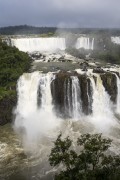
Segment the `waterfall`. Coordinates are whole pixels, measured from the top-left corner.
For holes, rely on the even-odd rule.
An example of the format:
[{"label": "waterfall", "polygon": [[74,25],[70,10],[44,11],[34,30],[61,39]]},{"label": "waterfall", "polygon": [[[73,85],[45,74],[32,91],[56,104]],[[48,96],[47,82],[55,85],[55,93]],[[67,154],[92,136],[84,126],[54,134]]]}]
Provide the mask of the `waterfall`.
[{"label": "waterfall", "polygon": [[33,112],[37,111],[37,87],[38,89],[40,75],[39,72],[33,72],[35,73],[27,74],[29,73],[24,74],[19,78],[17,86],[18,98],[18,102],[16,112],[18,112],[21,116],[26,118],[29,113],[33,113]]},{"label": "waterfall", "polygon": [[[51,138],[56,137],[57,133],[64,131],[70,132],[67,126],[68,120],[72,126],[73,123],[76,130],[78,131],[83,131],[83,127],[86,129],[85,132],[89,132],[89,128],[94,132],[103,133],[106,135],[114,134],[112,130],[116,133],[118,125],[116,117],[114,113],[114,106],[110,99],[110,95],[106,92],[110,89],[105,90],[104,84],[108,79],[110,84],[112,82],[109,78],[113,75],[112,71],[111,76],[107,76],[107,72],[104,80],[101,74],[97,74],[90,71],[85,74],[80,71],[80,75],[76,74],[72,74],[67,72],[61,73],[56,74],[51,72],[44,74],[45,73],[36,72],[23,74],[19,79],[17,88],[18,94],[18,99],[17,106],[15,111],[16,119],[15,117],[14,127],[15,131],[23,138],[23,142],[24,146],[27,150],[32,149],[38,145],[41,140],[45,138],[51,140]],[[120,97],[120,82],[119,78],[116,73],[118,91],[117,100],[117,113],[119,113]]]},{"label": "waterfall", "polygon": [[[99,127],[100,131],[105,131],[106,133],[107,129],[108,127],[108,130],[111,125],[115,125],[116,121],[115,123],[115,119],[112,109],[112,104],[110,100],[110,98],[107,92],[106,92],[101,80],[100,75],[96,74],[93,75],[95,76],[90,78],[90,79],[92,86],[93,91],[93,95],[92,112],[92,120],[96,126],[97,127]],[[96,80],[94,79],[95,77],[96,79]]]},{"label": "waterfall", "polygon": [[65,38],[52,37],[50,38],[29,38],[11,39],[11,44],[16,47],[20,50],[25,52],[29,52],[40,51],[40,52],[47,51],[53,52],[59,49],[61,50],[65,50],[66,48]]},{"label": "waterfall", "polygon": [[116,44],[120,44],[120,37],[116,37],[118,36],[114,37],[111,37],[111,41]]},{"label": "waterfall", "polygon": [[79,119],[82,113],[81,103],[82,105],[81,100],[80,94],[81,95],[80,89],[80,85],[78,77],[74,76],[71,76],[72,82],[72,104],[73,116],[72,114],[73,119]]},{"label": "waterfall", "polygon": [[116,108],[116,113],[119,114],[120,114],[120,79],[116,73],[114,73],[116,77],[117,85],[117,95]]},{"label": "waterfall", "polygon": [[52,102],[51,87],[51,82],[54,80],[55,76],[51,73],[52,74],[47,73],[49,74],[45,74],[40,77],[39,84],[39,90],[41,94],[41,108],[45,110],[46,111],[52,111]]},{"label": "waterfall", "polygon": [[94,48],[94,39],[93,37],[91,41],[90,38],[86,37],[81,37],[77,39],[76,45],[76,49],[82,48],[86,49],[90,49],[93,50]]},{"label": "waterfall", "polygon": [[68,78],[65,82],[65,95],[64,99],[65,103],[64,101],[65,105],[65,110],[69,116],[70,117],[76,120],[77,120],[81,117],[82,113],[82,104],[81,99],[80,95],[81,97],[80,85],[78,77],[74,76],[71,76],[69,80]]},{"label": "waterfall", "polygon": [[[25,135],[24,142],[26,147],[30,142],[36,142],[38,137],[40,137],[45,136],[49,134],[49,131],[53,130],[60,122],[58,118],[55,115],[53,111],[52,99],[51,88],[51,82],[54,80],[55,76],[51,73],[44,74],[37,72],[33,72],[35,73],[27,74],[23,74],[20,78],[18,82],[18,103],[15,111],[16,117],[14,125],[15,130],[18,132],[22,129],[24,130],[24,133],[21,133]],[[39,90],[41,94],[41,104],[39,107],[37,102],[39,97],[38,98],[38,94]]]}]

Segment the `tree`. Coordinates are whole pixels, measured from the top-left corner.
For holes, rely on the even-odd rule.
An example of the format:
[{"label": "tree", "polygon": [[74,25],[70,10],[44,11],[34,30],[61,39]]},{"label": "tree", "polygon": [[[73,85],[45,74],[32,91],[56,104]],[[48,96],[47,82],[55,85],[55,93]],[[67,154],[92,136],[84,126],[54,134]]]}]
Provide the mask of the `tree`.
[{"label": "tree", "polygon": [[81,180],[79,179],[87,180],[91,179],[96,180],[104,180],[111,179],[111,180],[120,178],[119,169],[120,171],[120,157],[116,156],[106,155],[106,153],[111,144],[112,141],[110,139],[106,139],[102,137],[102,134],[87,134],[81,135],[81,137],[77,139],[77,144],[79,148],[79,152],[77,152],[73,149],[72,144],[72,140],[68,137],[63,140],[62,138],[62,134],[60,134],[57,139],[54,143],[54,147],[52,149],[49,157],[49,161],[51,166],[55,166],[62,165],[62,169],[60,173],[55,175],[55,180]]}]

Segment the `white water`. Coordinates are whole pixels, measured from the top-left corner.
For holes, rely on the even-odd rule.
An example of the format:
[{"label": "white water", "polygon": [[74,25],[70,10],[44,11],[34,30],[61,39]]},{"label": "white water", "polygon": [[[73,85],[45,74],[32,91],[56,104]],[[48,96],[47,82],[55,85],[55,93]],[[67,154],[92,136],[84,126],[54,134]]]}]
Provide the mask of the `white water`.
[{"label": "white water", "polygon": [[114,37],[111,37],[111,41],[116,44],[120,44],[120,37],[116,37],[118,36]]},{"label": "white water", "polygon": [[93,50],[94,48],[94,39],[93,37],[91,41],[90,38],[86,37],[81,37],[77,39],[76,45],[76,49],[82,48],[86,49],[90,49]]},{"label": "white water", "polygon": [[112,101],[111,103],[110,98],[107,92],[106,92],[101,80],[100,75],[96,74],[94,74],[94,75],[96,79],[96,84],[95,81],[92,76],[90,79],[93,91],[93,97],[92,110],[93,112],[91,118],[93,119],[91,119],[94,124],[98,130],[98,131],[103,132],[107,132],[109,131],[111,127],[113,127],[117,124],[116,119],[113,113]]},{"label": "white water", "polygon": [[[88,77],[90,80],[92,92],[92,114],[87,116],[83,114],[82,109],[81,95],[81,91],[79,81],[77,76],[71,76],[66,82],[64,87],[65,95],[64,99],[65,107],[65,111],[69,114],[70,118],[69,122],[71,122],[71,131],[69,128],[66,124],[67,124],[68,120],[61,121],[55,114],[53,108],[55,111],[55,105],[52,104],[51,83],[54,80],[55,76],[53,73],[41,74],[43,73],[36,72],[29,74],[23,74],[20,78],[18,82],[18,102],[16,110],[16,117],[14,126],[15,130],[21,134],[23,139],[24,147],[28,150],[33,149],[31,150],[37,149],[38,140],[44,139],[45,136],[48,141],[52,138],[56,138],[58,133],[63,130],[67,136],[73,129],[72,122],[76,123],[75,127],[79,133],[84,132],[90,132],[88,131],[97,132],[101,132],[108,136],[110,135],[112,129],[119,129],[119,125],[115,116],[114,117],[113,105],[107,92],[106,92],[101,79],[99,75],[91,72],[88,72]],[[39,107],[37,102],[38,98],[38,91],[40,91],[41,97],[41,104]],[[120,97],[118,93],[117,99],[118,99],[116,106],[119,108]],[[76,132],[72,132],[76,136]],[[93,77],[93,75],[96,79],[96,82]],[[91,97],[88,97],[89,102]]]},{"label": "white water", "polygon": [[120,79],[116,73],[114,73],[116,77],[117,83],[117,96],[116,109],[116,113],[119,114],[120,114]]},{"label": "white water", "polygon": [[[23,142],[24,146],[28,151],[32,146],[31,150],[36,150],[36,147],[39,139],[43,137],[50,136],[50,131],[57,127],[60,122],[58,118],[54,115],[52,102],[52,98],[50,85],[52,81],[55,77],[52,73],[44,74],[37,72],[33,72],[35,73],[27,74],[23,74],[20,78],[18,82],[18,102],[17,107],[15,112],[16,116],[14,127],[16,131],[21,133],[22,130]],[[40,86],[41,94],[41,107],[38,107],[37,103],[39,86]]]},{"label": "white water", "polygon": [[37,51],[42,52],[46,51],[49,52],[53,52],[59,49],[61,50],[65,50],[66,49],[66,45],[65,40],[64,38],[52,37],[48,38],[29,38],[11,39],[11,42],[12,46],[16,46],[19,50],[26,52],[32,52]]},{"label": "white water", "polygon": [[80,86],[78,77],[74,76],[71,76],[69,80],[68,78],[66,82],[65,80],[64,89],[65,96],[64,98],[65,110],[68,114],[70,117],[71,118],[74,120],[79,120],[82,115],[82,106],[81,99],[80,94],[81,96]]},{"label": "white water", "polygon": [[74,76],[71,77],[72,81],[72,118],[77,120],[80,119],[81,115],[82,117],[82,108],[81,105],[82,107],[81,99],[80,94],[81,96],[80,87],[80,86],[78,78]]}]

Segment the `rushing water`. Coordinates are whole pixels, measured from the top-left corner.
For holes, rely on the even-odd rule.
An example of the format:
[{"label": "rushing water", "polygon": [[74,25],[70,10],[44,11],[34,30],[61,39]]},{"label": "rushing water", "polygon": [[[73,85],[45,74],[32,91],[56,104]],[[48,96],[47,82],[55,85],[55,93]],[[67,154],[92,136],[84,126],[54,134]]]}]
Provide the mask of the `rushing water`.
[{"label": "rushing water", "polygon": [[57,49],[64,50],[66,49],[66,45],[65,40],[64,38],[54,37],[56,38],[51,37],[53,38],[29,38],[11,39],[11,44],[12,46],[16,46],[19,50],[26,52],[31,52],[38,51],[42,52],[43,51],[52,52],[53,50],[53,52],[57,50]]},{"label": "rushing water", "polygon": [[[44,51],[49,52],[54,52],[58,50],[58,49],[61,50],[65,50],[66,48],[66,42],[65,38],[55,37],[50,37],[48,38],[17,38],[11,39],[11,44],[12,46],[16,46],[19,50],[26,52],[30,52],[30,53],[35,51],[44,52]],[[83,38],[82,36],[78,38],[76,42],[75,48],[78,49],[80,48],[89,49],[93,50],[94,48],[94,38],[84,37]]]},{"label": "rushing water", "polygon": [[85,49],[89,49],[93,50],[94,48],[94,38],[90,39],[89,37],[81,37],[77,39],[76,45],[76,49],[83,48]]},{"label": "rushing water", "polygon": [[[96,84],[92,76],[91,78],[90,78],[93,90],[93,96],[92,111],[93,109],[92,118],[92,122],[93,120],[96,127],[97,128],[102,132],[107,132],[107,130],[110,130],[110,127],[116,125],[117,125],[117,123],[112,110],[112,101],[111,103],[110,98],[107,92],[106,92],[101,80],[100,75],[96,74],[95,77],[96,75]],[[102,120],[102,124],[101,122]]]},{"label": "rushing water", "polygon": [[[57,170],[57,168],[53,168],[49,166],[48,158],[50,151],[53,146],[53,142],[56,138],[60,131],[61,133],[62,131],[63,137],[70,136],[74,143],[76,142],[76,138],[80,136],[80,134],[92,132],[90,133],[102,132],[104,136],[109,137],[113,139],[112,147],[111,148],[111,152],[118,154],[120,153],[120,142],[119,138],[120,132],[120,127],[119,122],[115,115],[114,107],[116,107],[118,115],[120,112],[119,106],[120,98],[119,76],[116,75],[117,85],[117,101],[115,105],[111,102],[109,94],[105,90],[100,75],[90,72],[86,72],[87,80],[87,87],[88,105],[92,110],[90,114],[86,115],[83,113],[82,106],[81,87],[82,85],[79,78],[75,75],[71,75],[65,79],[63,87],[64,87],[64,100],[65,111],[67,111],[68,115],[67,119],[60,118],[58,114],[55,113],[56,107],[53,100],[51,84],[57,78],[56,73],[49,72],[45,74],[37,71],[32,73],[23,74],[19,79],[17,88],[18,94],[18,99],[17,106],[14,112],[16,116],[15,121],[12,129],[9,124],[5,126],[1,129],[0,148],[1,149],[0,156],[0,178],[8,180],[22,180],[53,179],[53,175]],[[77,72],[81,74],[81,70]]]}]

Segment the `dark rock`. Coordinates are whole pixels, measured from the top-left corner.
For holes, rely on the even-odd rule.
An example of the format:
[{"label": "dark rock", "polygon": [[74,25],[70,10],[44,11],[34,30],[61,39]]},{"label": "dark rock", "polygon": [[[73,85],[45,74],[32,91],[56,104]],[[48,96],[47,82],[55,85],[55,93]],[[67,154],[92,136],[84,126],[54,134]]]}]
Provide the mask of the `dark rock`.
[{"label": "dark rock", "polygon": [[92,113],[91,112],[91,107],[92,99],[90,103],[89,100],[92,95],[90,91],[91,91],[90,86],[90,81],[87,77],[86,75],[82,75],[76,74],[78,73],[74,71],[70,73],[62,71],[61,72],[57,74],[55,80],[51,83],[51,87],[53,99],[53,103],[55,106],[55,110],[57,110],[57,113],[61,115],[61,114],[66,117],[69,117],[68,114],[67,110],[65,108],[65,98],[67,97],[68,85],[68,81],[69,83],[69,90],[70,96],[69,94],[70,102],[72,102],[72,87],[71,80],[70,76],[77,76],[79,80],[80,88],[81,89],[80,100],[82,100],[82,111],[86,114]]},{"label": "dark rock", "polygon": [[83,113],[88,114],[89,114],[89,110],[88,95],[88,83],[87,76],[85,75],[79,75],[78,77],[79,79],[81,91],[81,95],[82,105],[82,109]]},{"label": "dark rock", "polygon": [[103,82],[103,86],[104,86],[106,91],[107,91],[110,96],[111,102],[112,100],[115,104],[116,101],[117,95],[117,85],[116,78],[115,74],[114,74],[110,72],[105,72],[107,73],[103,74],[100,75]]},{"label": "dark rock", "polygon": [[7,97],[1,100],[0,101],[0,125],[3,125],[7,123],[12,121],[13,117],[13,112],[12,114],[13,110],[13,109],[16,105],[17,101],[17,96],[13,96],[15,97]]},{"label": "dark rock", "polygon": [[93,69],[93,73],[104,73],[105,72],[101,67],[97,67]]}]

